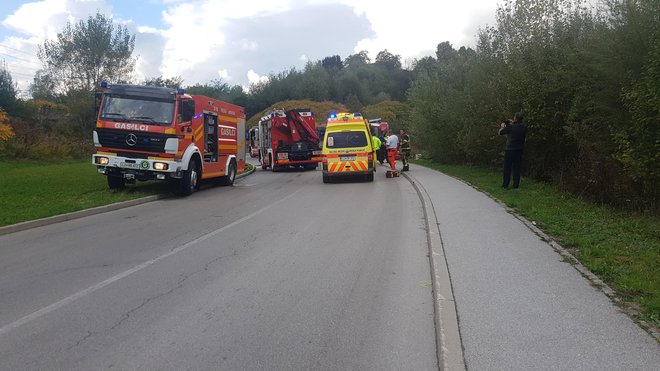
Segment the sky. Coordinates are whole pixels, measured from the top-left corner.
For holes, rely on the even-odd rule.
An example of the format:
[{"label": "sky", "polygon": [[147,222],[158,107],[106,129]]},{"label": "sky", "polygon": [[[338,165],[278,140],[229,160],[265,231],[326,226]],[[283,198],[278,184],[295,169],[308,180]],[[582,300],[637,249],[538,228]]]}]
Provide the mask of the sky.
[{"label": "sky", "polygon": [[337,54],[343,59],[365,49],[372,61],[382,49],[400,56],[404,67],[423,56],[433,56],[438,43],[449,41],[454,47],[475,46],[478,29],[495,23],[495,11],[500,0],[240,0],[48,0],[37,1],[1,0],[0,5],[0,62],[6,66],[19,90],[25,95],[35,73],[42,65],[36,54],[46,40],[54,40],[68,22],[74,24],[100,12],[135,35],[135,47],[133,55],[137,60],[134,81],[161,76],[167,78],[180,76],[184,81],[184,86],[220,80],[231,85],[240,85],[247,89],[251,83],[262,81],[270,75],[294,68],[302,70],[308,61],[318,61]]}]

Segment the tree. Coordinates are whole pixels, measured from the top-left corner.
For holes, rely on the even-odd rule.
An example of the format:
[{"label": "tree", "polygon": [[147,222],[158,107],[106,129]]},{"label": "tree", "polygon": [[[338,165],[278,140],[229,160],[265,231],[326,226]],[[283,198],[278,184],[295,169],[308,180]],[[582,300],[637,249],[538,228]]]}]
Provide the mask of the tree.
[{"label": "tree", "polygon": [[394,55],[389,52],[385,48],[385,50],[379,52],[376,57],[375,63],[378,64],[383,65],[386,69],[391,70],[396,70],[401,69],[401,60],[400,62],[401,56],[399,55]]},{"label": "tree", "polygon": [[17,101],[17,92],[16,87],[11,75],[7,69],[6,65],[3,60],[3,63],[0,67],[0,107],[3,108],[10,113],[12,113]]},{"label": "tree", "polygon": [[354,68],[365,65],[371,63],[371,61],[368,55],[367,51],[363,50],[358,53],[349,56],[345,59],[344,64],[345,68]]},{"label": "tree", "polygon": [[148,78],[144,80],[144,85],[170,88],[177,89],[182,87],[183,83],[183,77],[179,76],[168,78],[163,78],[163,76],[159,76],[152,78]]},{"label": "tree", "polygon": [[86,22],[82,20],[74,25],[68,22],[63,31],[57,35],[56,40],[47,41],[39,49],[38,55],[45,68],[45,73],[55,84],[58,91],[63,93],[69,90],[79,90],[91,92],[104,80],[112,82],[121,82],[127,80],[130,73],[134,70],[135,60],[132,56],[135,43],[135,35],[130,35],[126,27],[112,25],[114,21],[97,12],[94,17],[90,16]]},{"label": "tree", "polygon": [[35,75],[33,82],[30,86],[29,89],[33,99],[38,100],[56,100],[56,84],[51,75],[47,74],[44,70],[39,70]]},{"label": "tree", "polygon": [[5,110],[0,109],[0,142],[5,142],[15,136],[15,134],[12,128],[9,124],[9,118],[5,112],[3,111]]},{"label": "tree", "polygon": [[327,72],[331,74],[335,74],[340,71],[343,67],[343,63],[340,56],[339,55],[335,55],[333,56],[324,58],[321,63],[323,67]]},{"label": "tree", "polygon": [[314,63],[308,62],[304,72],[294,91],[295,98],[302,99],[307,98],[318,101],[324,101],[329,99],[329,86],[330,76],[327,70],[323,67],[321,63]]}]

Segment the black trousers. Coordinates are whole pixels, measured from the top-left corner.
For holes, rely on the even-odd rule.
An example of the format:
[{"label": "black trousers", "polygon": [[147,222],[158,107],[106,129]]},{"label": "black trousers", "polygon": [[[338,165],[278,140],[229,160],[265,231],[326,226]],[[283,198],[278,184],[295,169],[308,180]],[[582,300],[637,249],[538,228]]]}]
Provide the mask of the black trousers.
[{"label": "black trousers", "polygon": [[503,179],[502,188],[508,188],[511,179],[511,175],[513,172],[513,188],[518,188],[520,184],[522,161],[523,149],[517,150],[506,150],[505,153],[503,173]]},{"label": "black trousers", "polygon": [[401,154],[401,159],[404,167],[408,167],[409,166],[409,162],[408,162],[411,151],[409,150],[405,150],[405,149],[400,152]]}]

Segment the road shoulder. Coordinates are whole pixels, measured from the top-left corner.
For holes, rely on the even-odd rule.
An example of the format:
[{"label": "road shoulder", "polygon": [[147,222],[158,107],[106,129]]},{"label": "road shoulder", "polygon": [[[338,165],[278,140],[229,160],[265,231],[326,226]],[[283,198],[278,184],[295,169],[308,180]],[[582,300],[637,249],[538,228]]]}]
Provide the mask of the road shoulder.
[{"label": "road shoulder", "polygon": [[450,275],[434,208],[429,196],[423,186],[410,173],[402,173],[405,178],[412,184],[417,193],[422,204],[425,220],[433,289],[434,317],[436,332],[436,339],[438,362],[442,370],[466,370],[457,315]]}]

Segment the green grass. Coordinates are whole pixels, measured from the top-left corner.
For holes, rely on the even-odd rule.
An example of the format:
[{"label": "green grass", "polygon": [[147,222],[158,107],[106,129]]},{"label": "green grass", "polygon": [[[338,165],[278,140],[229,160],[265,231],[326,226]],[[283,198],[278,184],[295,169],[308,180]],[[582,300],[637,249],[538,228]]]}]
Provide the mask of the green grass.
[{"label": "green grass", "polygon": [[549,185],[523,178],[520,190],[505,190],[501,188],[501,172],[493,170],[466,166],[442,165],[419,159],[416,163],[436,169],[467,182],[482,191],[501,201],[529,220],[535,222],[537,226],[570,251],[585,266],[610,286],[623,300],[638,304],[642,310],[635,317],[656,328],[660,327],[660,218],[656,216],[637,215],[590,203],[565,192],[561,192]]},{"label": "green grass", "polygon": [[10,162],[0,161],[0,226],[12,224],[89,208],[142,197],[149,195],[169,192],[165,182],[139,182],[134,185],[128,185],[125,190],[119,192],[108,190],[105,176],[97,173],[95,168],[89,161],[80,160],[52,163],[25,161]]}]

